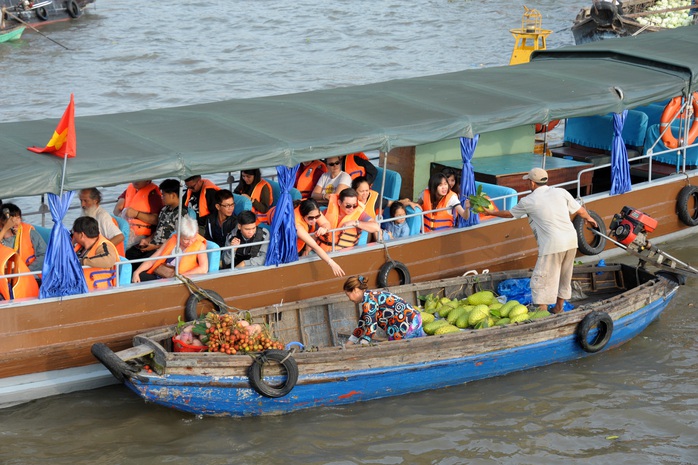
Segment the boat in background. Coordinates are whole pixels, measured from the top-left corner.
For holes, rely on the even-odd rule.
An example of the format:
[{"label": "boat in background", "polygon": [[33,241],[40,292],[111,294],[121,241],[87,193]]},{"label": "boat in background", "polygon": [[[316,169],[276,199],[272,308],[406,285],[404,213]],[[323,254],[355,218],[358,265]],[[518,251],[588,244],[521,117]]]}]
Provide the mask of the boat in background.
[{"label": "boat in background", "polygon": [[[685,167],[658,179],[650,165],[646,178],[635,180],[630,191],[616,195],[595,187],[602,184],[601,165],[534,154],[535,124],[598,115],[610,122],[608,115],[680,95],[691,95],[698,88],[697,29],[688,27],[633,38],[532,53],[531,63],[463,71],[342,88],[125,113],[75,117],[79,154],[66,162],[65,183],[66,190],[127,184],[136,178],[175,179],[255,168],[269,168],[361,151],[380,151],[380,173],[373,187],[388,199],[417,198],[437,164],[463,165],[459,137],[479,140],[472,160],[476,181],[487,184],[485,191],[506,209],[527,192],[521,176],[533,167],[544,165],[552,184],[563,183],[607,224],[627,204],[658,220],[653,241],[675,234],[690,234],[698,231],[698,169]],[[132,284],[122,278],[117,288],[66,297],[3,302],[0,314],[0,405],[72,390],[114,380],[89,352],[92,345],[100,341],[116,352],[131,346],[135,335],[176,322],[188,304],[199,305],[190,289],[177,280]],[[348,275],[364,275],[372,287],[449,278],[474,270],[499,271],[531,267],[539,252],[527,219],[491,219],[472,226],[422,234],[418,210],[415,234],[393,241],[363,244],[331,254]],[[217,292],[229,305],[249,309],[321,296],[342,289],[343,282],[317,257],[302,257],[297,261],[274,266],[214,271],[192,278],[197,286]],[[4,199],[60,192],[63,160],[53,156],[26,153],[26,149],[54,132],[56,119],[0,123],[0,197]],[[593,253],[604,249],[591,232],[578,228],[583,243],[594,242]],[[98,373],[90,378],[88,364]]]},{"label": "boat in background", "polygon": [[95,0],[41,0],[37,1],[23,0],[0,0],[0,5],[3,11],[7,25],[16,25],[25,23],[34,27],[39,27],[48,24],[80,18],[87,6],[95,2]]},{"label": "boat in background", "polygon": [[592,5],[581,10],[578,14],[571,29],[576,45],[612,38],[631,36],[647,32],[656,32],[664,29],[693,25],[698,21],[698,6],[691,0],[684,0],[680,6],[670,7],[665,0],[629,0],[625,1],[609,0],[593,0]]},{"label": "boat in background", "polygon": [[25,29],[25,26],[16,26],[6,29],[0,29],[0,43],[17,40],[20,38]]},{"label": "boat in background", "polygon": [[[94,345],[93,352],[115,377],[148,402],[198,415],[239,417],[282,414],[310,408],[336,406],[458,385],[523,370],[577,359],[616,348],[635,337],[660,316],[680,287],[674,276],[658,277],[641,268],[625,265],[594,266],[586,265],[574,269],[573,284],[579,295],[575,309],[556,315],[545,316],[537,314],[536,319],[479,329],[465,329],[418,338],[375,343],[365,346],[343,344],[359,319],[359,308],[342,293],[249,311],[252,322],[271,326],[277,337],[294,349],[235,355],[212,352],[176,352],[173,343],[177,328],[172,326],[136,336],[131,347],[116,354],[102,344]],[[395,287],[390,290],[416,307],[426,295],[462,300],[475,292],[491,291],[496,295],[503,280],[530,280],[531,270],[467,276]],[[296,351],[296,347],[312,349]]]}]

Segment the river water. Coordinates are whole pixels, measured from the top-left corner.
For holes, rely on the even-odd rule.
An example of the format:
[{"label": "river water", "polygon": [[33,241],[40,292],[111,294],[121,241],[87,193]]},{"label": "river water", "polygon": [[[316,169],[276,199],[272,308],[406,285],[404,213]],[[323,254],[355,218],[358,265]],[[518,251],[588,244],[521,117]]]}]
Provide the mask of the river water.
[{"label": "river water", "polygon": [[[338,408],[328,408],[277,417],[238,420],[198,418],[145,403],[123,387],[116,386],[44,399],[0,411],[0,462],[7,465],[58,464],[366,464],[698,464],[698,353],[695,279],[680,292],[661,318],[634,340],[619,349],[577,362],[560,364],[454,388]],[[524,3],[510,0],[436,0],[417,2],[342,0],[327,2],[300,0],[143,2],[102,0],[78,21],[46,27],[43,32],[72,50],[65,50],[35,33],[27,32],[20,42],[0,46],[1,121],[59,118],[74,91],[78,116],[328,88],[508,63],[513,40],[507,29],[519,27]],[[551,48],[573,43],[568,27],[585,1],[540,0],[526,5],[541,11],[544,27],[556,31],[547,42]],[[686,262],[698,263],[698,250],[694,236],[661,246]]]}]

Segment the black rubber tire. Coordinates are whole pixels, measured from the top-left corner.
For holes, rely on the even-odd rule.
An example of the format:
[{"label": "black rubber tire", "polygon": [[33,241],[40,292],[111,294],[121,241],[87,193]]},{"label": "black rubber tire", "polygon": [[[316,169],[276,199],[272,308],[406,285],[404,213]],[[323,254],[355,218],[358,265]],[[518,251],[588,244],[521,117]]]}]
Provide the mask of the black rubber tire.
[{"label": "black rubber tire", "polygon": [[81,15],[81,11],[80,7],[75,0],[69,0],[66,4],[66,8],[68,15],[72,18],[77,18]]},{"label": "black rubber tire", "polygon": [[[295,386],[297,382],[299,373],[296,361],[287,351],[271,349],[264,352],[259,356],[255,358],[248,370],[249,381],[252,388],[261,395],[270,398],[278,398],[287,395]],[[270,385],[263,379],[262,372],[263,366],[271,361],[275,362],[283,366],[286,371],[286,377],[284,382],[278,385]]]},{"label": "black rubber tire", "polygon": [[[586,236],[593,233],[586,231],[586,227],[584,219],[578,214],[573,220],[574,227],[577,234],[578,244],[578,250],[585,255],[596,255],[602,252],[606,245],[606,238],[594,234],[593,240],[589,241]],[[594,228],[606,236],[607,234],[606,226],[601,217],[595,212],[591,210],[588,210],[589,215],[597,222],[598,228]]]},{"label": "black rubber tire", "polygon": [[[613,332],[613,321],[607,313],[594,311],[585,316],[577,328],[577,334],[578,340],[583,350],[589,353],[595,353],[603,349],[609,341]],[[598,333],[594,340],[590,343],[588,339],[589,332],[596,327],[598,328]]]},{"label": "black rubber tire", "polygon": [[[203,300],[209,301],[217,313],[227,313],[227,309],[224,307],[209,299],[203,299],[197,292],[189,296],[185,305],[185,312],[184,310],[185,321],[191,321],[195,320],[200,316],[198,312],[198,304]],[[211,290],[204,289],[212,298],[224,303],[224,299],[217,293]]]},{"label": "black rubber tire", "polygon": [[398,261],[391,260],[382,265],[378,272],[377,279],[377,283],[380,288],[388,287],[388,278],[391,271],[395,270],[400,276],[400,285],[411,283],[411,275],[406,265]]},{"label": "black rubber tire", "polygon": [[[698,187],[694,186],[684,186],[677,197],[677,211],[679,219],[685,224],[689,226],[694,226],[698,225]],[[691,213],[689,206],[692,198],[693,200],[693,208]]]},{"label": "black rubber tire", "polygon": [[97,343],[92,345],[91,352],[110,372],[119,382],[124,382],[125,379],[135,374],[138,371],[133,367],[124,361],[112,351],[109,347],[102,343]]},{"label": "black rubber tire", "polygon": [[656,273],[657,276],[662,277],[666,279],[679,285],[686,285],[686,277],[673,272],[667,271],[660,271]]},{"label": "black rubber tire", "polygon": [[42,21],[46,21],[48,18],[48,13],[45,7],[35,8],[35,14],[38,19]]}]

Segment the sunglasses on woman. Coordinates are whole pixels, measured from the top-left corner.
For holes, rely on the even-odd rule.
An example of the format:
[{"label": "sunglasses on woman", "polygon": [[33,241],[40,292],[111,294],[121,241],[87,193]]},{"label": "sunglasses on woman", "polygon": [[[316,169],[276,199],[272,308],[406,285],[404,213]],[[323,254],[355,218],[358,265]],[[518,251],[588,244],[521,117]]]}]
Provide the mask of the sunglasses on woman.
[{"label": "sunglasses on woman", "polygon": [[336,166],[341,164],[341,161],[336,161],[338,162],[329,162],[328,161],[327,166]]}]

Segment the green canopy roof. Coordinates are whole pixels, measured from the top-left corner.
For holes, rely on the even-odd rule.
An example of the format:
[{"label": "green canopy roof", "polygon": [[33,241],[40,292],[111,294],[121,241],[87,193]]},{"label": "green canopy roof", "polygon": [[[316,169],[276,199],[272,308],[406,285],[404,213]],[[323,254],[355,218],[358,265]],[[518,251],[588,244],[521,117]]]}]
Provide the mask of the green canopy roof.
[{"label": "green canopy roof", "polygon": [[[121,184],[141,179],[184,178],[192,175],[296,164],[301,161],[365,150],[387,150],[569,117],[617,112],[695,90],[698,86],[697,75],[698,26],[536,53],[531,63],[514,66],[486,68],[365,85],[251,99],[243,99],[163,109],[76,118],[77,156],[67,162],[65,190]],[[44,146],[52,134],[61,115],[49,119],[0,124],[0,156],[3,168],[0,178],[0,198],[60,191],[62,158],[28,152],[26,146]]]}]

